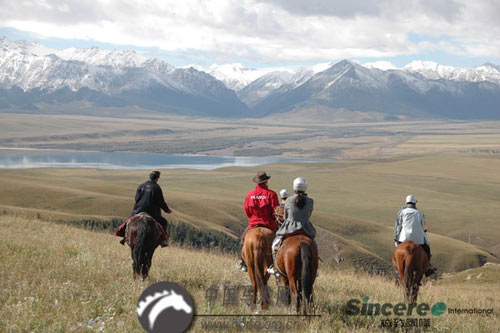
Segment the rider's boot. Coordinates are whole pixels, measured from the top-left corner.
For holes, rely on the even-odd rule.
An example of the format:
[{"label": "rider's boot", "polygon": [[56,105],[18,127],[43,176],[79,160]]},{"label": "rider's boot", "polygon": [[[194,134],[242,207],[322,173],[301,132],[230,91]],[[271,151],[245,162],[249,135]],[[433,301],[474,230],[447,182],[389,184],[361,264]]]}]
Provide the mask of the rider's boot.
[{"label": "rider's boot", "polygon": [[276,248],[273,248],[272,251],[273,262],[272,265],[267,268],[267,272],[276,276],[278,276],[280,275],[277,270],[276,268],[275,270],[276,264],[276,255],[277,253]]},{"label": "rider's boot", "polygon": [[433,267],[430,263],[429,265],[429,269],[425,272],[425,276],[428,277],[432,275],[437,273],[437,268]]},{"label": "rider's boot", "polygon": [[241,270],[245,272],[247,272],[248,268],[247,268],[246,264],[242,258],[239,258],[239,260],[236,264],[236,267]]},{"label": "rider's boot", "polygon": [[124,236],[122,240],[120,240],[120,244],[123,245],[125,245],[127,238],[125,237]]},{"label": "rider's boot", "polygon": [[160,245],[163,249],[163,247],[167,247],[169,245],[168,242],[168,238],[167,240],[166,235],[163,235],[161,238]]}]

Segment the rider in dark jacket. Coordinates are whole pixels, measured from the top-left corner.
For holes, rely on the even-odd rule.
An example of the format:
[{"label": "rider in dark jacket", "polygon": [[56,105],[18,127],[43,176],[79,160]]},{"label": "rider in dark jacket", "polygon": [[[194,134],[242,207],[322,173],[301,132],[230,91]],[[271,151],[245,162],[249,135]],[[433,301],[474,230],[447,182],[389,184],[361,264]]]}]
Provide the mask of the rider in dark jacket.
[{"label": "rider in dark jacket", "polygon": [[[152,217],[162,225],[165,231],[167,231],[168,222],[161,214],[161,210],[163,210],[170,215],[171,211],[164,199],[161,187],[157,184],[160,177],[160,171],[153,171],[150,175],[150,180],[143,183],[138,186],[135,197],[135,204],[131,216],[135,215],[142,212],[148,213]],[[163,239],[161,245],[163,247],[168,245],[167,239]]]}]

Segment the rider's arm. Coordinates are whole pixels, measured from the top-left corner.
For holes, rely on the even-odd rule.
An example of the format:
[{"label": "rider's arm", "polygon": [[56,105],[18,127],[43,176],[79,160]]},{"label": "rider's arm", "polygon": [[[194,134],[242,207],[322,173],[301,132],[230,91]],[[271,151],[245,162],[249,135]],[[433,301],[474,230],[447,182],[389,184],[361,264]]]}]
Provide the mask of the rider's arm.
[{"label": "rider's arm", "polygon": [[401,232],[402,226],[402,221],[401,214],[402,210],[400,210],[397,215],[396,222],[395,221],[395,226],[394,241],[396,241],[396,243],[399,239],[399,236]]},{"label": "rider's arm", "polygon": [[311,205],[309,218],[312,214],[314,206],[314,202],[312,198],[311,201]]},{"label": "rider's arm", "polygon": [[142,185],[139,185],[137,188],[135,198],[135,202],[139,201],[142,190]]},{"label": "rider's arm", "polygon": [[161,188],[158,188],[158,194],[159,204],[160,208],[166,212],[167,213],[171,213],[171,211],[164,199],[163,194]]},{"label": "rider's arm", "polygon": [[280,206],[278,197],[276,193],[275,192],[271,192],[271,204],[272,210],[271,208],[272,215],[272,219],[274,219],[274,221],[277,217],[275,213],[276,213],[276,208]]},{"label": "rider's arm", "polygon": [[249,201],[248,194],[246,198],[245,197],[244,208],[245,214],[246,214],[248,218],[252,217],[252,216],[249,205]]}]

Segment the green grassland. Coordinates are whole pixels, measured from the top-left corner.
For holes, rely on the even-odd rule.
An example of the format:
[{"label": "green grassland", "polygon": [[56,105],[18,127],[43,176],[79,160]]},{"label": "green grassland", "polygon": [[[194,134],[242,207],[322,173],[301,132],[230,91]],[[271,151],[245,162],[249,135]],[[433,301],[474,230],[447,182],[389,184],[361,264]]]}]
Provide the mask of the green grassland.
[{"label": "green grassland", "polygon": [[[391,256],[394,249],[393,234],[395,216],[406,195],[410,193],[416,194],[419,201],[418,205],[425,213],[428,226],[434,265],[442,272],[452,272],[479,266],[487,261],[498,262],[500,227],[498,223],[500,188],[500,157],[484,153],[454,154],[449,153],[403,156],[393,158],[305,164],[279,164],[248,168],[226,168],[210,171],[188,170],[184,169],[164,170],[160,182],[168,202],[175,212],[168,217],[174,224],[180,222],[208,230],[217,230],[237,238],[248,222],[242,208],[245,195],[254,185],[251,180],[258,169],[265,168],[272,176],[270,187],[277,191],[286,187],[290,189],[292,180],[300,175],[309,181],[309,195],[316,201],[312,220],[319,230],[320,257],[327,263],[335,265],[343,258],[340,268],[356,267],[378,272],[391,272]],[[35,217],[45,220],[66,220],[126,218],[132,209],[136,186],[147,178],[147,171],[76,169],[39,169],[9,170],[0,170],[0,211],[26,217]]]},{"label": "green grassland", "polygon": [[[173,246],[156,251],[148,280],[144,282],[133,280],[129,250],[117,243],[116,237],[104,232],[93,232],[44,221],[4,215],[0,217],[0,331],[5,332],[136,332],[141,331],[135,311],[139,295],[149,285],[158,281],[175,281],[188,290],[193,296],[197,314],[253,314],[252,310],[241,302],[234,306],[223,306],[222,301],[223,286],[247,286],[249,282],[247,274],[234,269],[234,257],[215,251],[201,251]],[[442,301],[450,308],[462,308],[495,309],[491,316],[455,314],[396,316],[351,316],[346,313],[346,304],[349,299],[361,299],[368,297],[370,303],[399,303],[403,301],[403,291],[391,281],[380,276],[340,269],[320,262],[320,275],[315,284],[316,313],[322,317],[305,320],[301,318],[261,317],[256,319],[279,321],[293,321],[297,332],[320,332],[351,331],[362,332],[387,331],[381,327],[381,319],[430,319],[429,330],[452,332],[495,332],[500,325],[500,300],[497,293],[500,274],[499,265],[489,265],[455,274],[436,281],[428,281],[422,286],[419,301],[431,305]],[[259,314],[294,314],[293,308],[277,305],[273,297],[271,308]],[[218,285],[219,295],[211,306],[206,298],[206,290],[213,285]],[[207,332],[202,326],[208,319],[196,316],[190,331]],[[269,284],[274,296],[277,290],[276,282],[271,279]]]}]

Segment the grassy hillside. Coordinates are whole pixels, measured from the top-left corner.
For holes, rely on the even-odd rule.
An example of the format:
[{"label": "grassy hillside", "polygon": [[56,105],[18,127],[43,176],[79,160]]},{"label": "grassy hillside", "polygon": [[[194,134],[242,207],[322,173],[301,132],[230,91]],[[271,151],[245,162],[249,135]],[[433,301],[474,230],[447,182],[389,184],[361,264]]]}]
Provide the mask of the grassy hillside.
[{"label": "grassy hillside", "polygon": [[[132,280],[130,251],[118,244],[118,238],[107,233],[93,232],[38,220],[1,216],[0,223],[0,332],[57,332],[78,331],[130,332],[141,331],[135,313],[137,300],[144,288],[157,281],[170,281],[178,283],[188,290],[195,298],[196,314],[248,314],[252,311],[244,304],[233,307],[223,306],[219,297],[211,307],[205,297],[205,292],[208,287],[219,284],[221,294],[223,285],[249,285],[248,276],[234,268],[235,257],[215,252],[201,252],[173,246],[156,251],[149,279],[145,282]],[[346,313],[346,304],[349,299],[369,297],[369,303],[400,303],[403,299],[402,290],[395,286],[393,282],[378,276],[339,270],[320,263],[320,275],[315,285],[317,305],[316,313],[322,316],[308,321],[303,319],[275,317],[260,317],[252,319],[276,321],[290,320],[299,332],[320,332],[349,331],[370,332],[380,330],[382,316],[351,316]],[[489,316],[456,314],[444,314],[438,317],[430,315],[422,316],[413,315],[409,318],[429,318],[431,330],[462,332],[494,332],[500,325],[500,299],[491,292],[499,289],[500,265],[488,265],[478,269],[471,270],[437,281],[429,281],[422,287],[419,301],[432,305],[437,302],[445,302],[448,308],[494,308],[494,314]],[[206,332],[206,317],[197,317],[190,330],[196,332]],[[274,305],[263,314],[293,314],[294,310]],[[276,292],[276,284],[272,279],[269,286]],[[389,319],[401,318],[395,315]]]},{"label": "grassy hillside", "polygon": [[[416,194],[419,201],[418,206],[424,211],[428,225],[434,264],[438,266],[440,272],[463,270],[487,261],[497,262],[500,254],[500,225],[496,222],[500,213],[497,199],[500,195],[500,157],[488,154],[432,154],[377,160],[364,160],[328,163],[273,165],[251,168],[227,168],[211,171],[183,170],[164,170],[160,183],[175,214],[167,217],[173,222],[182,222],[205,229],[215,229],[237,238],[247,223],[242,207],[245,194],[254,187],[251,180],[257,169],[264,168],[273,175],[269,185],[276,191],[285,187],[290,189],[292,180],[298,176],[305,176],[309,183],[309,195],[316,201],[312,220],[319,229],[320,256],[327,262],[333,263],[341,258],[345,259],[343,266],[361,266],[370,270],[388,270],[393,249],[393,227],[396,214],[406,195],[410,193]],[[67,220],[125,218],[131,212],[136,186],[147,178],[147,171],[98,170],[86,169],[41,169],[7,170],[0,170],[0,181],[3,190],[0,194],[0,211],[47,220]]]}]

